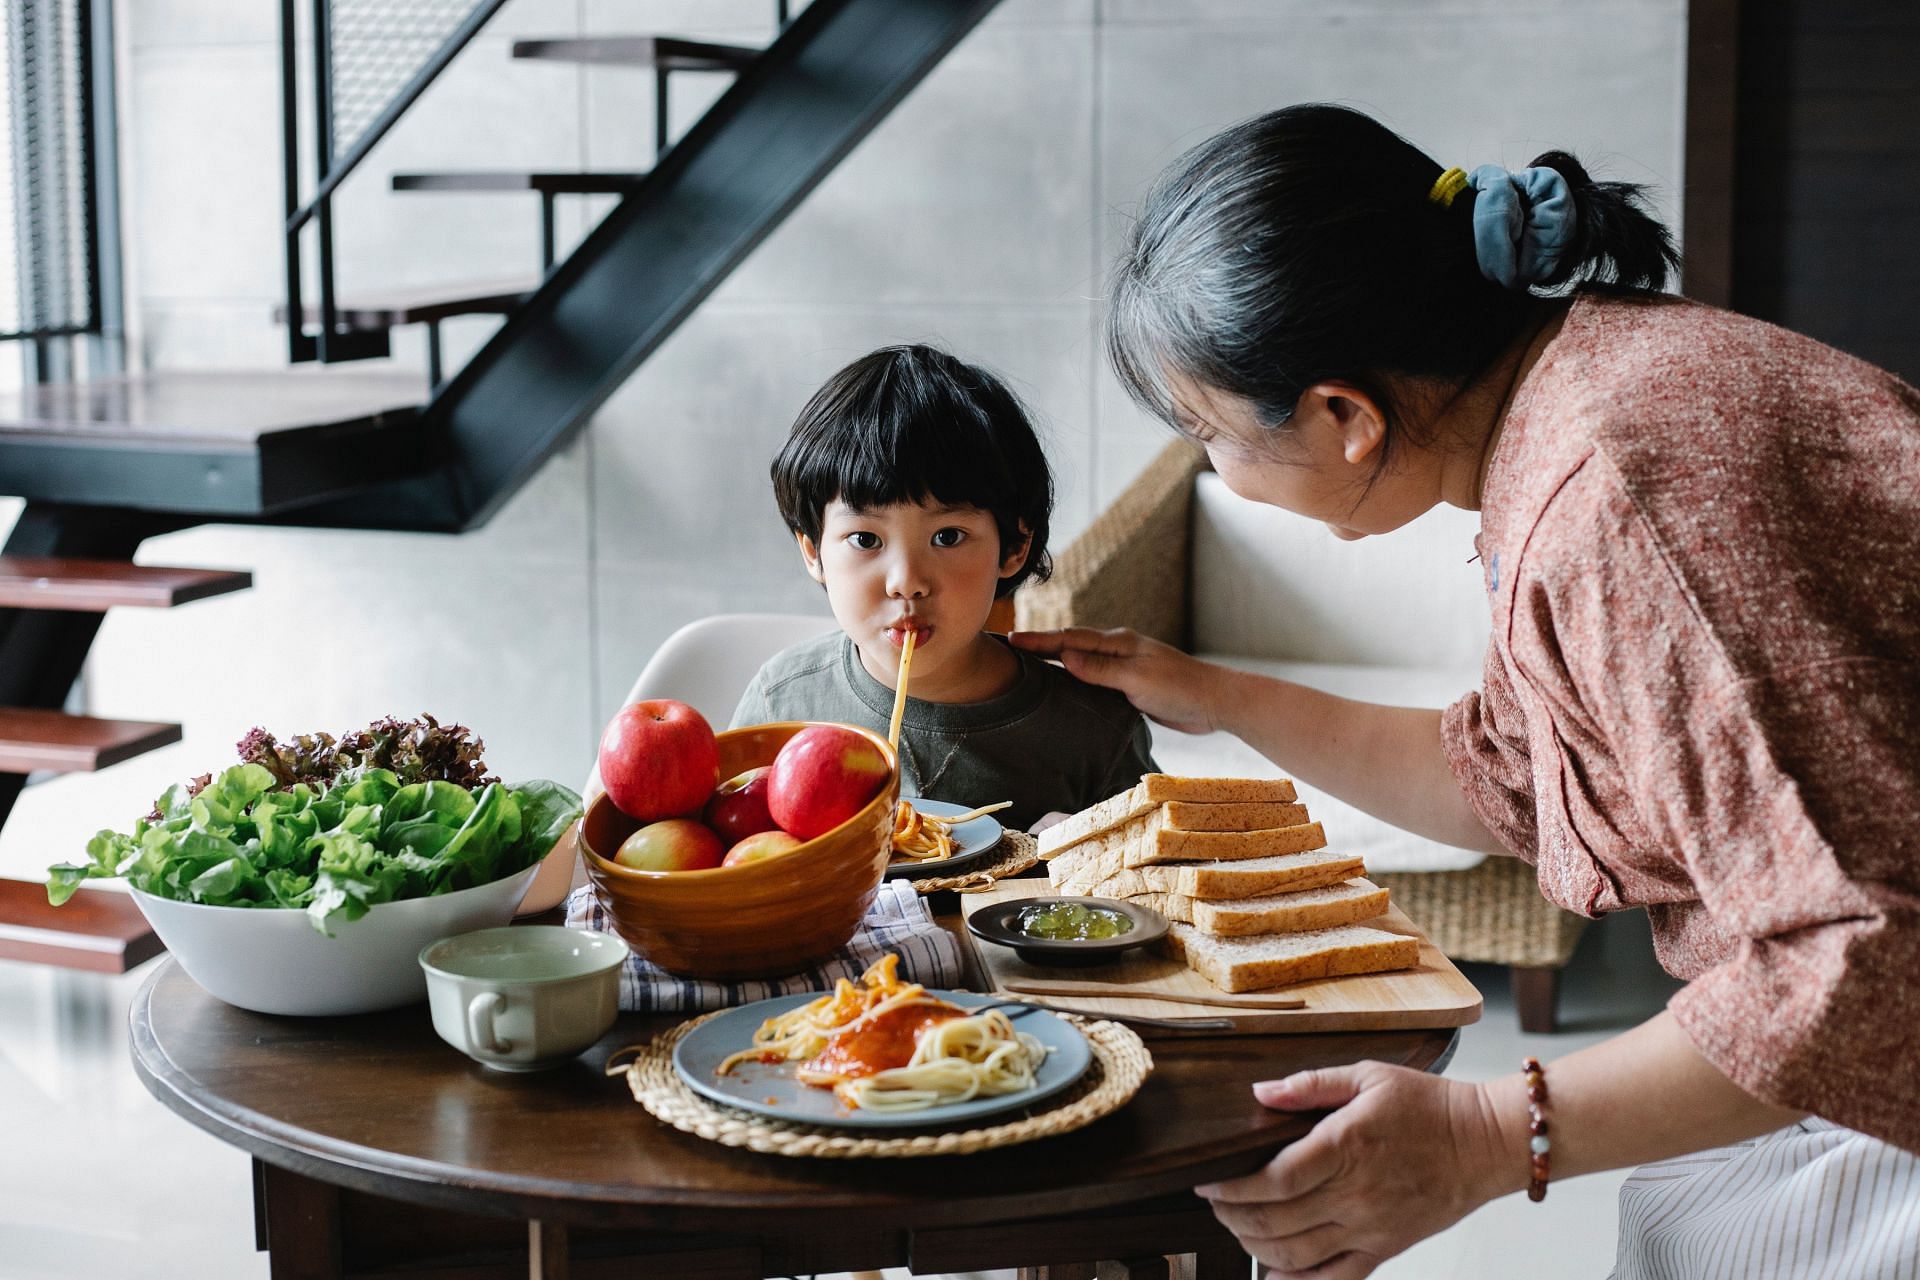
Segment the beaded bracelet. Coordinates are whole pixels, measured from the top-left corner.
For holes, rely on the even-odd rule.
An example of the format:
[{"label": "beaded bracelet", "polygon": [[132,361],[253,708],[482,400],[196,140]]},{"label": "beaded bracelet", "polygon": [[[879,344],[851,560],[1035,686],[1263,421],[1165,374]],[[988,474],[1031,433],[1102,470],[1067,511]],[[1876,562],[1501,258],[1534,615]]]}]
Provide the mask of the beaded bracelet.
[{"label": "beaded bracelet", "polygon": [[1530,1201],[1538,1202],[1544,1199],[1549,1178],[1551,1141],[1545,1111],[1548,1101],[1548,1095],[1543,1066],[1536,1057],[1526,1057],[1522,1065],[1527,1090],[1530,1140],[1530,1177],[1527,1192]]}]

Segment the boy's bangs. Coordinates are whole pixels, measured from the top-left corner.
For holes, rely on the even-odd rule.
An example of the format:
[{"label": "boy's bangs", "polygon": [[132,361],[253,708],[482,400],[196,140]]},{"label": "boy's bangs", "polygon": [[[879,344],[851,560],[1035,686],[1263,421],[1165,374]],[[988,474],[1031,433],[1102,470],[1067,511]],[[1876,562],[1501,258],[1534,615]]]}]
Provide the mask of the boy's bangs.
[{"label": "boy's bangs", "polygon": [[880,421],[880,414],[862,421],[843,452],[823,460],[835,471],[815,492],[831,492],[850,507],[867,510],[898,504],[924,504],[1001,511],[1021,506],[1018,487],[1005,470],[982,424],[963,409],[959,413],[901,414],[899,420]]}]

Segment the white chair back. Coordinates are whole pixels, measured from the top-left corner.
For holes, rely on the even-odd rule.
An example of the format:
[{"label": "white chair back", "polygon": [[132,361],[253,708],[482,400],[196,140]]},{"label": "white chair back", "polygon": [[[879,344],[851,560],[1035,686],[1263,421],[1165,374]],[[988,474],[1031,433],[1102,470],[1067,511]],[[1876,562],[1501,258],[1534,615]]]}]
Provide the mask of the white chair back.
[{"label": "white chair back", "polygon": [[1476,670],[1488,644],[1490,618],[1480,565],[1472,562],[1478,514],[1442,506],[1386,536],[1342,543],[1317,522],[1234,495],[1216,473],[1204,472],[1196,477],[1191,573],[1193,637],[1195,652],[1287,661]]},{"label": "white chair back", "polygon": [[718,730],[725,728],[746,685],[769,658],[792,645],[838,628],[833,617],[822,615],[771,614],[739,614],[709,616],[684,626],[665,641],[647,663],[622,704],[667,697],[693,705]]},{"label": "white chair back", "polygon": [[[688,624],[669,636],[647,663],[621,704],[666,698],[691,704],[718,731],[725,729],[747,684],[769,658],[792,645],[838,628],[830,615],[744,614],[713,615]],[[582,793],[590,798],[604,791],[596,764]]]}]

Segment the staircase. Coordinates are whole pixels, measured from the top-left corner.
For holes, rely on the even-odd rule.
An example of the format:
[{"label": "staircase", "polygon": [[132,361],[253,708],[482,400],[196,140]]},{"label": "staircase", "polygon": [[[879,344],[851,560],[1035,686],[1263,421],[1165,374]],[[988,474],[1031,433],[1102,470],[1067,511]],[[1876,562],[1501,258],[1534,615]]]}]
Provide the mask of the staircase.
[{"label": "staircase", "polygon": [[[366,365],[233,374],[163,372],[36,385],[0,398],[0,492],[28,500],[0,560],[0,823],[31,773],[96,769],[178,739],[179,727],[77,717],[61,712],[106,607],[168,607],[248,586],[248,575],[137,566],[130,561],[145,537],[211,522],[460,533],[485,523],[966,33],[995,6],[993,0],[812,0],[764,49],[653,34],[516,40],[514,58],[621,66],[655,77],[655,162],[646,172],[415,171],[388,175],[395,192],[462,192],[541,201],[541,244],[526,277],[341,300],[331,291],[331,193],[503,1],[475,0],[473,11],[336,163],[331,130],[323,130],[321,178],[306,205],[299,204],[292,40],[287,45],[288,302],[281,308],[292,360],[333,366],[387,355],[393,329],[418,324],[428,331],[429,382]],[[137,963],[156,948],[123,896],[87,890],[88,910],[48,914],[39,886],[0,881],[0,956],[105,969]],[[729,75],[732,86],[678,138],[670,136],[667,85],[674,74]],[[564,260],[556,254],[555,203],[581,195],[618,196],[618,203]],[[460,370],[442,368],[441,322],[467,315],[501,316],[500,328]],[[304,297],[302,233],[319,234],[319,298]]]},{"label": "staircase", "polygon": [[[115,607],[167,608],[248,588],[251,575],[228,571],[137,566],[126,561],[42,554],[0,555],[0,695],[8,705],[0,708],[0,821],[11,808],[29,774],[91,772],[180,740],[178,724],[109,720],[59,710],[104,612]],[[105,972],[121,972],[159,952],[160,945],[136,907],[123,894],[86,889],[62,909],[50,908],[41,884],[0,879],[0,957]],[[30,541],[45,544],[81,541],[76,531],[42,510],[23,518],[9,545]],[[138,530],[137,524],[124,527],[122,541]]]}]

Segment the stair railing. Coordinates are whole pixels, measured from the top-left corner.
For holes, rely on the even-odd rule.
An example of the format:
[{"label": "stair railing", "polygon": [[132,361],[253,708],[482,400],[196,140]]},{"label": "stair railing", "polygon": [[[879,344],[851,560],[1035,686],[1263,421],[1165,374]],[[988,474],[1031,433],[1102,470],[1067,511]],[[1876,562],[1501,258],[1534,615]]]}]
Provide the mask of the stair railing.
[{"label": "stair railing", "polygon": [[6,127],[0,138],[0,219],[11,220],[4,234],[12,263],[0,256],[0,340],[29,343],[28,377],[41,382],[70,380],[73,370],[69,340],[88,339],[88,374],[118,373],[123,366],[111,0],[8,0],[0,9],[0,104],[4,104]]},{"label": "stair railing", "polygon": [[[334,288],[332,198],[340,185],[503,4],[506,0],[311,0],[311,59],[315,152],[315,188],[308,200],[300,199],[299,61],[297,0],[281,0],[284,210],[289,358],[294,362],[328,362],[390,355],[388,331],[340,327]],[[319,325],[309,332],[305,318],[301,237],[309,222],[315,226]]]}]

